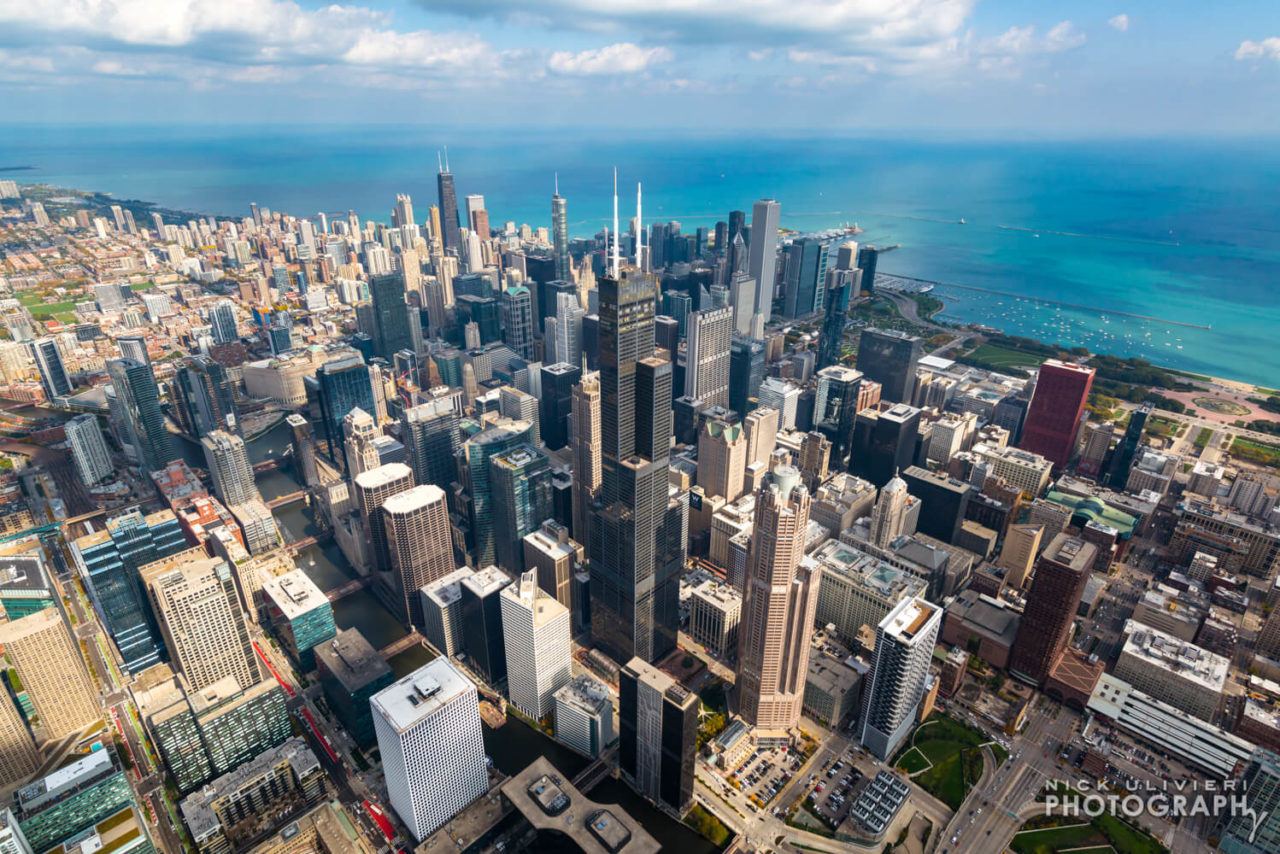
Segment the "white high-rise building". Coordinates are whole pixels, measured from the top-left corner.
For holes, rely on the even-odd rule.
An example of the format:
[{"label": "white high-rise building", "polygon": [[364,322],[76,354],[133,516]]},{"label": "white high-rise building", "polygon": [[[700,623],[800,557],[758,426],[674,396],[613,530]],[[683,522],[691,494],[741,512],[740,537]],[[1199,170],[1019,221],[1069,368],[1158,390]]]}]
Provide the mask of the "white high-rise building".
[{"label": "white high-rise building", "polygon": [[688,318],[687,358],[685,380],[685,396],[702,400],[707,405],[728,407],[730,349],[732,336],[732,309],[727,306],[719,309],[692,312]]},{"label": "white high-rise building", "polygon": [[437,658],[370,698],[370,706],[391,805],[417,841],[423,840],[489,789],[476,686],[447,659]]},{"label": "white high-rise building", "polygon": [[525,714],[539,720],[552,710],[554,693],[571,680],[571,623],[569,610],[552,596],[538,587],[536,569],[522,574],[517,582],[506,587],[499,593],[507,668],[508,692],[511,702]]},{"label": "white high-rise building", "polygon": [[555,320],[555,361],[581,367],[582,347],[581,337],[584,313],[575,294],[557,294],[557,310]]},{"label": "white high-rise building", "polygon": [[919,705],[929,677],[929,664],[942,619],[942,609],[919,597],[902,600],[878,625],[873,664],[863,695],[860,742],[884,761],[894,754],[915,723]]},{"label": "white high-rise building", "polygon": [[214,430],[203,437],[201,441],[216,495],[228,507],[260,499],[244,441],[241,437],[221,430]]},{"label": "white high-rise building", "polygon": [[584,672],[555,692],[555,734],[557,739],[582,754],[594,758],[614,740],[613,711],[612,699],[607,687]]},{"label": "white high-rise building", "polygon": [[69,442],[73,460],[80,476],[85,485],[91,487],[109,478],[114,473],[110,455],[103,439],[97,416],[89,414],[82,414],[65,423],[65,432]]},{"label": "white high-rise building", "polygon": [[770,320],[776,274],[777,243],[780,214],[780,203],[771,199],[760,199],[753,206],[749,246],[750,258],[749,272],[755,281],[756,291],[755,310],[766,323]]},{"label": "white high-rise building", "polygon": [[870,541],[881,549],[886,548],[899,536],[906,533],[906,511],[910,497],[906,482],[895,475],[882,489],[871,514],[870,527]]},{"label": "white high-rise building", "polygon": [[239,336],[237,328],[234,304],[229,300],[224,299],[217,302],[209,311],[209,320],[214,341],[219,344],[230,343],[238,340]]}]

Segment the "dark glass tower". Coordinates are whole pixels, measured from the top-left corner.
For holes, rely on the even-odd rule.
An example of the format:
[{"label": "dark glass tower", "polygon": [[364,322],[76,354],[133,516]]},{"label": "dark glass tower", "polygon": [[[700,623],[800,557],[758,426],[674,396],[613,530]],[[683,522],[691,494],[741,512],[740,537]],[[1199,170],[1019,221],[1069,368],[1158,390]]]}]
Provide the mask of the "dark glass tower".
[{"label": "dark glass tower", "polygon": [[1114,489],[1124,490],[1147,420],[1153,408],[1147,403],[1132,412],[1125,432],[1113,453],[1108,472],[1107,484]]},{"label": "dark glass tower", "polygon": [[857,358],[857,368],[869,379],[880,383],[882,387],[881,396],[883,400],[896,403],[910,403],[913,397],[917,366],[923,354],[923,344],[921,339],[895,330],[881,330],[867,327],[861,332]]},{"label": "dark glass tower", "polygon": [[371,277],[369,285],[374,315],[374,341],[376,354],[390,361],[399,350],[413,349],[412,333],[410,329],[409,308],[406,302],[404,278],[401,274],[385,274]]},{"label": "dark glass tower", "polygon": [[359,356],[354,355],[323,364],[317,371],[317,380],[322,424],[329,456],[341,465],[345,457],[341,452],[343,440],[342,420],[353,409],[358,407],[369,413],[376,412],[368,367]]},{"label": "dark glass tower", "polygon": [[861,289],[873,294],[879,250],[872,243],[859,247],[857,255],[857,266],[862,272]]},{"label": "dark glass tower", "polygon": [[827,243],[813,238],[800,238],[787,247],[784,276],[784,314],[789,317],[803,317],[820,310],[824,304],[824,297],[827,261]]},{"label": "dark glass tower", "polygon": [[735,337],[731,343],[730,356],[729,405],[742,418],[756,406],[755,402],[765,375],[765,346],[763,341],[756,339]]},{"label": "dark glass tower", "polygon": [[860,277],[858,270],[834,270],[830,276],[825,297],[825,310],[824,321],[821,329],[817,355],[817,368],[821,369],[839,363],[850,298],[858,290]]},{"label": "dark glass tower", "polygon": [[453,175],[445,164],[439,171],[437,177],[438,193],[443,245],[446,252],[451,249],[458,253],[461,249],[460,224],[456,192]]},{"label": "dark glass tower", "polygon": [[175,414],[184,430],[191,435],[199,437],[218,429],[240,435],[240,426],[230,379],[225,368],[207,356],[196,356],[177,371],[172,389],[175,400]]},{"label": "dark glass tower", "polygon": [[569,424],[572,407],[572,390],[581,378],[581,367],[565,363],[557,363],[541,367],[542,395],[540,401],[540,415],[541,437],[548,450],[558,450],[568,444],[570,429]]},{"label": "dark glass tower", "polygon": [[140,465],[145,473],[163,468],[176,457],[160,405],[158,389],[151,366],[129,359],[120,359],[107,362],[107,371],[126,419],[131,441],[137,453]]},{"label": "dark glass tower", "polygon": [[655,356],[654,320],[656,283],[652,276],[633,270],[600,279],[600,317],[599,350],[601,398],[602,494],[594,513],[590,581],[593,638],[598,646],[621,663],[636,657],[653,662],[674,647],[678,616],[678,579],[683,556],[674,554],[667,527],[683,518],[670,505],[667,482],[672,425],[671,402],[672,365]]}]

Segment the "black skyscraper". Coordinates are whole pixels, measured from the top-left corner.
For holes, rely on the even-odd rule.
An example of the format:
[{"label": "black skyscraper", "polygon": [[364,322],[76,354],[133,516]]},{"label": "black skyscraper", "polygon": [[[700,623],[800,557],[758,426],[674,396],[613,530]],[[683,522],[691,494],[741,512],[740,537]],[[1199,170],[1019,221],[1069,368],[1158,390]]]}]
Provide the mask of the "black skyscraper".
[{"label": "black skyscraper", "polygon": [[672,523],[667,484],[671,430],[671,363],[654,356],[654,278],[631,269],[616,278],[607,276],[600,280],[599,352],[601,396],[602,476],[601,498],[593,518],[590,590],[593,640],[620,663],[637,656],[651,662],[673,649],[678,621],[678,580],[684,553],[672,554],[666,526]]},{"label": "black skyscraper", "polygon": [[374,342],[376,354],[390,361],[399,350],[414,350],[413,338],[410,329],[410,311],[405,299],[404,278],[399,274],[371,276],[369,285],[374,317]]},{"label": "black skyscraper", "polygon": [[458,210],[457,197],[453,176],[446,164],[439,172],[437,177],[440,215],[442,231],[443,247],[447,250],[461,251],[460,223]]},{"label": "black skyscraper", "polygon": [[581,379],[581,367],[566,363],[558,363],[541,367],[541,383],[540,416],[541,438],[549,450],[557,450],[568,444],[571,409],[572,389]]},{"label": "black skyscraper", "polygon": [[857,414],[854,427],[852,451],[848,470],[879,487],[883,486],[898,473],[912,465],[918,430],[920,410],[906,404],[871,406]]},{"label": "black skyscraper", "polygon": [[873,294],[879,250],[874,245],[868,244],[859,247],[857,258],[857,266],[862,272],[861,289]]},{"label": "black skyscraper", "polygon": [[913,397],[917,365],[923,353],[921,338],[896,331],[868,328],[861,331],[857,359],[857,368],[869,379],[882,384],[881,399],[895,403],[910,403]]},{"label": "black skyscraper", "polygon": [[825,297],[825,314],[818,347],[817,368],[821,369],[838,363],[840,360],[850,298],[859,290],[860,270],[835,270],[830,274]]},{"label": "black skyscraper", "polygon": [[1149,404],[1145,404],[1132,412],[1125,432],[1113,453],[1108,472],[1107,482],[1113,489],[1124,490],[1137,451],[1141,441],[1146,422],[1153,409]]},{"label": "black skyscraper", "polygon": [[972,485],[940,473],[931,472],[916,466],[910,466],[901,473],[910,494],[920,499],[921,503],[918,526],[918,532],[953,544],[967,515],[967,510],[973,490]]},{"label": "black skyscraper", "polygon": [[729,406],[742,417],[749,413],[755,406],[760,387],[765,375],[765,343],[757,339],[735,337],[732,341],[730,351]]}]

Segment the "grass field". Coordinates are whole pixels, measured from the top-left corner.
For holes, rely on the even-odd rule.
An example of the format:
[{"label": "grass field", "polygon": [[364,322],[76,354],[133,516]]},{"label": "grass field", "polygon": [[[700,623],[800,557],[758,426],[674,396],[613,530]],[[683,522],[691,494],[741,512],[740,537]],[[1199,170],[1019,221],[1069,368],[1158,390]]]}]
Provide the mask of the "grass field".
[{"label": "grass field", "polygon": [[1010,368],[1038,367],[1045,357],[1019,350],[988,343],[984,343],[967,354],[974,359],[999,367]]},{"label": "grass field", "polygon": [[1060,827],[1023,831],[1014,836],[1010,848],[1018,854],[1053,854],[1060,851],[1071,849],[1105,848],[1108,839],[1090,823]]},{"label": "grass field", "polygon": [[1201,429],[1197,435],[1194,444],[1197,449],[1204,449],[1207,445],[1213,434],[1213,430],[1207,427]]},{"label": "grass field", "polygon": [[[913,776],[913,781],[954,809],[958,809],[970,787],[976,782],[982,771],[982,759],[979,745],[988,741],[985,735],[946,716],[936,716],[917,728],[912,739],[913,748],[900,755],[897,766]],[[929,767],[921,761],[922,757],[933,765]]]},{"label": "grass field", "polygon": [[1276,445],[1257,442],[1238,437],[1231,444],[1229,452],[1233,457],[1259,465],[1274,468],[1280,468],[1280,445]]}]

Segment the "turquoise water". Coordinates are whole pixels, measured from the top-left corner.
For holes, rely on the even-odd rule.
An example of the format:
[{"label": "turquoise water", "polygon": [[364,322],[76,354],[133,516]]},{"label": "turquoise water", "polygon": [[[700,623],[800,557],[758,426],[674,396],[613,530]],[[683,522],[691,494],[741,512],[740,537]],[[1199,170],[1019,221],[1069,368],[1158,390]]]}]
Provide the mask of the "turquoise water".
[{"label": "turquoise water", "polygon": [[[943,287],[947,316],[1105,352],[1146,357],[1177,368],[1275,384],[1273,342],[1280,323],[1280,192],[1280,148],[1273,141],[941,142],[884,139],[707,137],[669,138],[588,132],[462,131],[445,134],[421,127],[218,129],[25,127],[14,128],[0,140],[0,167],[32,166],[6,176],[101,190],[174,207],[243,216],[251,202],[301,215],[355,209],[364,217],[386,220],[397,191],[413,195],[420,221],[434,198],[435,148],[448,143],[459,194],[483,193],[494,224],[509,220],[547,226],[553,173],[558,172],[574,235],[594,233],[610,216],[609,169],[617,163],[624,188],[623,214],[630,212],[636,179],[645,181],[645,220],[678,219],[687,230],[709,224],[765,195],[780,199],[783,226],[805,231],[855,221],[865,229],[860,241],[901,245],[881,258],[881,271],[1090,307],[1075,309]],[[1155,322],[1120,318],[1116,311],[1155,316]],[[1178,326],[1164,320],[1211,326],[1207,329]]]}]

